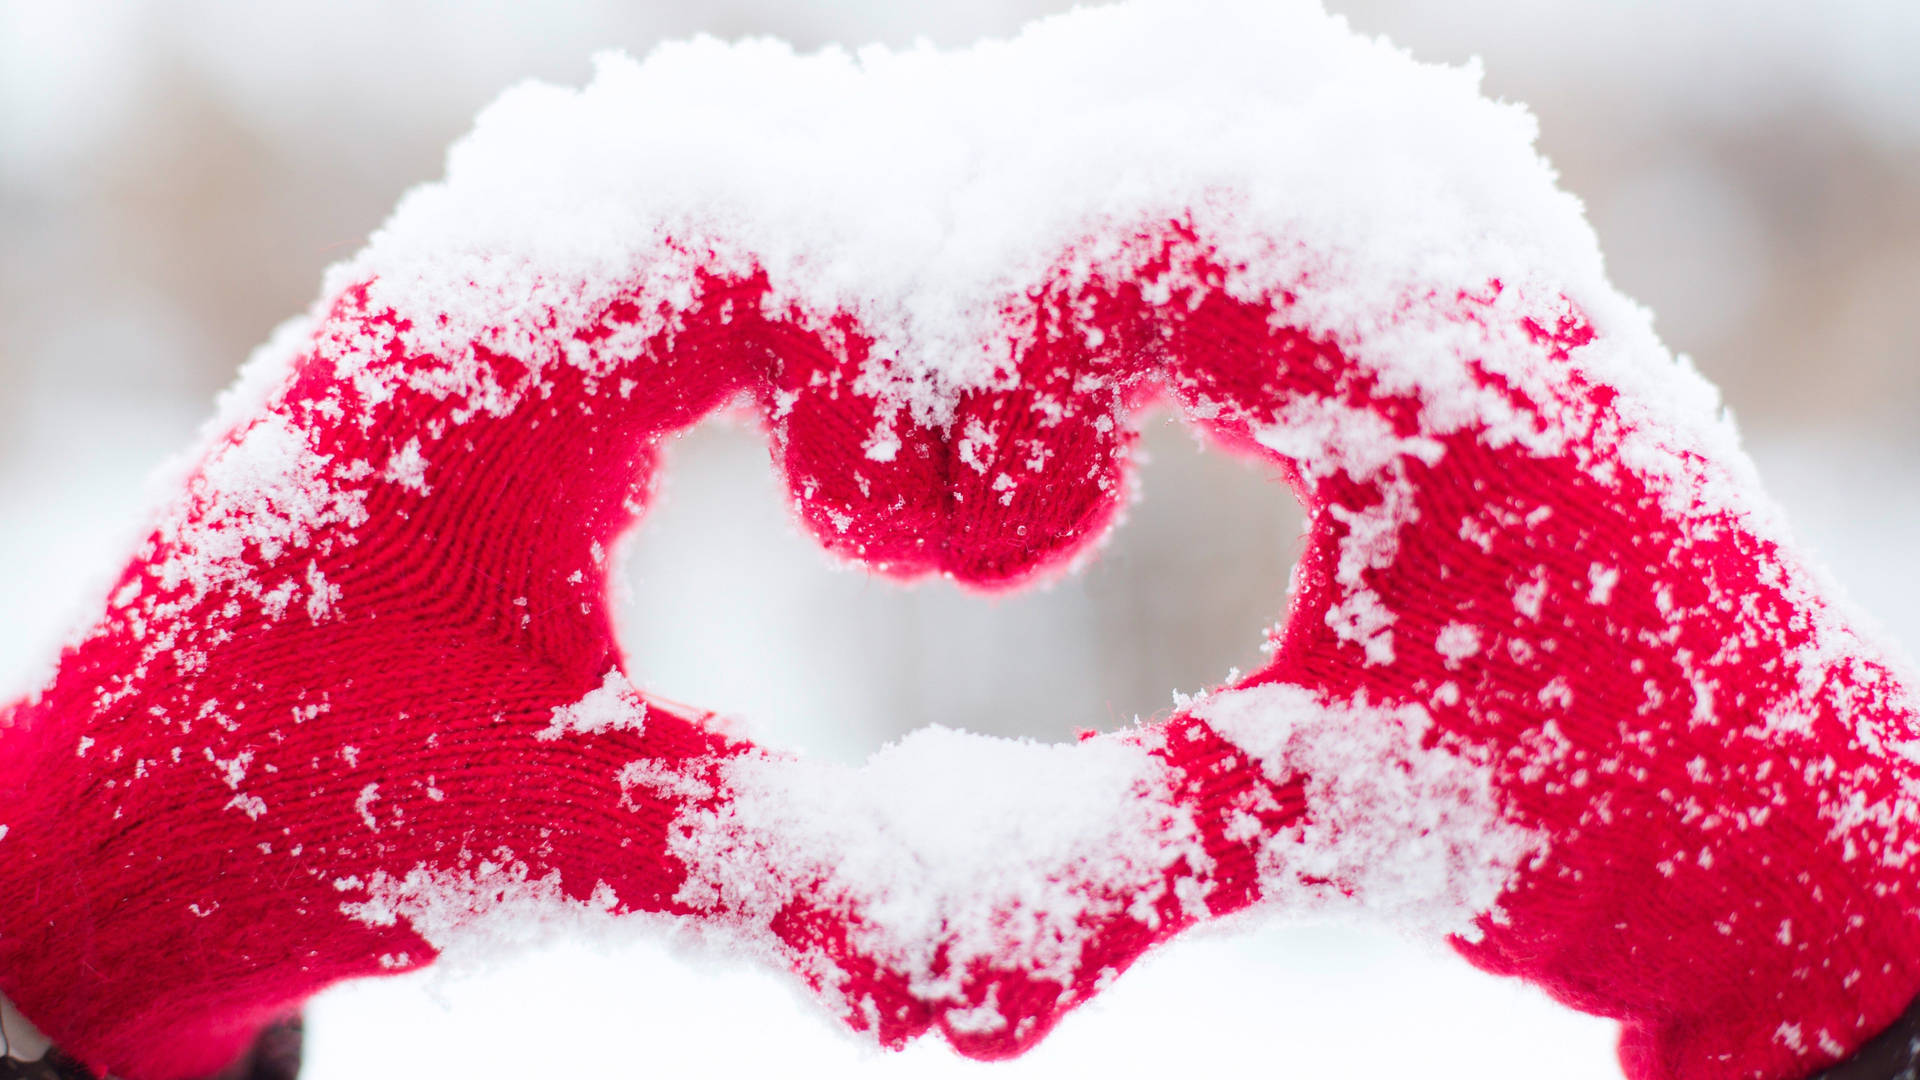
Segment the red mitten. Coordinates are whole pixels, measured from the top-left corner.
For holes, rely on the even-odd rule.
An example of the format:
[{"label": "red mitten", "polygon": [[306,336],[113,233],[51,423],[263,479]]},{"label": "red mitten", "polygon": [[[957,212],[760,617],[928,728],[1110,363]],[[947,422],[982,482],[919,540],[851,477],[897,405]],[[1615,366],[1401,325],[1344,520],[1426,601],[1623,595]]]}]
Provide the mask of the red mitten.
[{"label": "red mitten", "polygon": [[[1086,243],[1116,253],[1089,266],[1070,256],[1015,322],[1023,341],[1008,388],[965,394],[947,440],[928,439],[935,472],[948,452],[949,515],[901,527],[895,462],[856,462],[837,502],[801,493],[825,542],[893,552],[922,536],[945,537],[946,571],[990,583],[1053,551],[1004,543],[1035,515],[1096,522],[1115,485],[1113,443],[1129,402],[1160,385],[1221,441],[1280,465],[1309,513],[1308,540],[1270,666],[1159,725],[1083,743],[1088,758],[1116,743],[1149,749],[1167,768],[1141,795],[1174,789],[1161,826],[1166,878],[1134,883],[1149,911],[1082,909],[1064,939],[1082,951],[1061,971],[1028,962],[1012,1017],[1019,1022],[1079,999],[1172,929],[1259,903],[1290,909],[1354,905],[1420,930],[1447,933],[1482,968],[1528,978],[1575,1007],[1623,1021],[1622,1062],[1638,1078],[1801,1077],[1849,1056],[1889,1025],[1920,992],[1920,927],[1908,862],[1920,848],[1920,708],[1891,660],[1856,630],[1785,534],[1703,382],[1664,354],[1637,314],[1599,290],[1600,324],[1548,278],[1371,295],[1364,270],[1336,255],[1280,287],[1260,284],[1272,268],[1223,255],[1259,244],[1229,215]],[[754,831],[703,817],[732,859],[759,846]],[[1155,864],[1140,847],[1107,851],[1110,869]],[[885,413],[840,397],[850,432]],[[1012,511],[977,515],[998,490]],[[1035,455],[1062,468],[1027,476]]]},{"label": "red mitten", "polygon": [[[1304,784],[1304,813],[1279,830],[1260,830],[1263,898],[1292,904],[1348,900],[1447,931],[1478,966],[1527,978],[1575,1007],[1623,1021],[1622,1060],[1632,1078],[1799,1077],[1849,1056],[1902,1012],[1920,990],[1920,934],[1911,861],[1920,842],[1920,747],[1915,698],[1886,655],[1859,634],[1785,536],[1728,433],[1674,405],[1698,392],[1630,322],[1599,323],[1560,297],[1491,281],[1469,292],[1383,299],[1376,319],[1325,323],[1304,297],[1254,305],[1202,288],[1156,310],[1170,342],[1174,383],[1188,408],[1291,465],[1311,522],[1290,611],[1268,669],[1194,706],[1166,735],[1169,756],[1191,774],[1254,764],[1268,782]],[[1417,326],[1447,359],[1425,371],[1409,371],[1400,336]],[[1257,831],[1222,799],[1195,799],[1244,835]]]},{"label": "red mitten", "polygon": [[[230,1061],[259,1031],[335,980],[422,966],[463,930],[496,933],[510,915],[659,912],[706,916],[799,967],[854,1025],[896,1044],[957,1009],[956,1033],[986,1055],[1014,1048],[1013,1031],[968,1017],[994,988],[965,986],[958,972],[1024,964],[1026,953],[996,954],[1028,931],[955,933],[967,903],[1007,914],[1034,884],[1066,892],[1066,924],[1093,903],[1126,907],[1139,880],[1094,880],[1081,856],[1142,837],[1157,854],[1158,811],[1132,812],[1143,754],[1126,751],[1108,800],[1060,808],[1050,867],[1011,857],[1004,843],[939,861],[924,873],[888,769],[826,771],[755,752],[686,709],[649,698],[625,683],[605,601],[610,550],[641,506],[659,440],[743,389],[772,400],[777,385],[762,347],[780,328],[755,316],[765,285],[692,276],[693,301],[666,323],[650,285],[620,286],[580,324],[554,327],[572,313],[527,302],[500,330],[419,344],[418,322],[371,298],[379,282],[346,288],[285,367],[269,366],[265,399],[239,402],[113,590],[103,618],[67,649],[47,686],[1,714],[7,769],[0,791],[0,988],[65,1051],[99,1072],[138,1078],[201,1077]],[[1097,773],[1073,750],[1014,749],[982,766]],[[707,817],[766,830],[754,851],[716,850]],[[522,329],[541,338],[533,364],[492,350],[493,340]],[[735,797],[748,775],[771,778],[758,799]],[[939,829],[995,827],[978,814]],[[976,879],[992,860],[1007,880]]]}]

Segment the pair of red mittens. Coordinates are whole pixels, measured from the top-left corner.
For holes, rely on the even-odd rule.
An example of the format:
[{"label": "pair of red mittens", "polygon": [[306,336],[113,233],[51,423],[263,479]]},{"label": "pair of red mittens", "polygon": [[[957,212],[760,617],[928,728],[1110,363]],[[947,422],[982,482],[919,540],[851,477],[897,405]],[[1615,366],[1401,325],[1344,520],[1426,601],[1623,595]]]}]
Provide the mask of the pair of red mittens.
[{"label": "pair of red mittens", "polygon": [[[1483,352],[1458,356],[1452,391],[1393,387],[1350,348],[1290,324],[1288,298],[1253,304],[1204,287],[1149,300],[1138,282],[1102,276],[1036,291],[1034,318],[1087,320],[1025,352],[1017,383],[963,397],[964,422],[906,430],[891,458],[869,454],[875,400],[817,377],[833,347],[755,309],[765,283],[703,275],[695,300],[631,354],[564,360],[572,343],[617,340],[646,298],[632,289],[556,340],[549,364],[407,351],[407,321],[358,285],[342,294],[267,397],[216,440],[45,690],[7,710],[0,984],[25,1013],[90,1067],[136,1078],[204,1075],[330,982],[429,963],[439,941],[501,907],[674,913],[769,943],[860,1026],[892,1044],[937,1024],[972,1054],[1015,1053],[1147,947],[1191,923],[1257,903],[1359,902],[1459,935],[1467,956],[1625,1024],[1623,1056],[1635,1077],[1793,1076],[1843,1057],[1891,1021],[1920,985],[1911,900],[1913,703],[1884,660],[1850,630],[1752,499],[1741,472],[1607,379],[1605,343],[1567,303],[1491,287],[1400,311],[1401,322],[1470,325]],[[762,401],[804,514],[832,545],[896,565],[998,584],[1062,558],[1111,514],[1124,455],[1126,405],[1157,386],[1228,442],[1274,455],[1293,472],[1312,527],[1271,666],[1162,724],[1050,750],[1035,784],[1098,795],[1086,828],[1060,834],[969,896],[949,882],[935,909],[902,915],[901,867],[834,864],[922,858],[904,827],[873,825],[892,847],[849,834],[886,817],[886,787],[768,755],[625,684],[605,605],[608,552],[639,509],[660,439],[744,391]],[[1184,227],[1135,236],[1208,278],[1212,250]],[[960,752],[945,765],[990,804],[997,763]],[[441,391],[447,376],[480,372],[488,399]]]}]

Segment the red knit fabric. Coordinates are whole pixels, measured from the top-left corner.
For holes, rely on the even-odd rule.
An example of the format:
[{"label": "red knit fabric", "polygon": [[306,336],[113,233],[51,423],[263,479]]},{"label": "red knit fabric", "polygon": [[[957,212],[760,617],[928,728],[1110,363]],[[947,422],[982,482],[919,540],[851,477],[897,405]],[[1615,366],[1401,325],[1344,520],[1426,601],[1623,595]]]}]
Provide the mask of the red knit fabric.
[{"label": "red knit fabric", "polygon": [[[1884,662],[1837,623],[1796,556],[1709,498],[1722,466],[1672,451],[1661,472],[1633,453],[1620,394],[1579,363],[1596,332],[1565,302],[1555,321],[1525,315],[1535,371],[1519,379],[1455,354],[1472,387],[1495,390],[1529,442],[1477,415],[1440,430],[1422,390],[1389,384],[1346,343],[1308,333],[1286,293],[1256,301],[1228,294],[1212,248],[1177,223],[1128,240],[1157,250],[1136,280],[1058,272],[1008,308],[1009,333],[1029,343],[996,387],[967,391],[946,426],[928,426],[855,384],[869,348],[855,315],[771,311],[764,277],[703,274],[668,327],[629,341],[652,313],[640,284],[570,330],[536,297],[488,333],[543,336],[556,360],[534,369],[475,340],[467,368],[411,345],[410,322],[348,287],[270,397],[220,438],[121,576],[101,619],[69,648],[45,690],[5,711],[0,853],[0,990],[91,1068],[141,1080],[200,1076],[231,1060],[258,1028],[339,979],[419,967],[436,953],[409,919],[368,917],[373,884],[425,870],[467,876],[475,916],[533,882],[584,904],[724,921],[730,913],[688,899],[675,822],[731,798],[721,770],[753,749],[684,708],[648,701],[643,723],[553,731],[621,662],[606,608],[608,553],[642,508],[660,441],[743,394],[759,404],[803,519],[830,548],[900,577],[937,571],[983,587],[1017,584],[1081,551],[1110,521],[1122,487],[1130,407],[1164,391],[1225,442],[1281,461],[1313,523],[1273,662],[1240,686],[1294,685],[1330,704],[1416,705],[1432,718],[1421,745],[1485,770],[1508,821],[1539,841],[1461,948],[1477,965],[1533,980],[1573,1006],[1624,1021],[1622,1057],[1633,1078],[1797,1077],[1842,1057],[1894,1018],[1920,988],[1920,934],[1906,860],[1915,846],[1914,704]],[[1016,1054],[1142,952],[1197,920],[1259,902],[1316,813],[1312,785],[1212,725],[1202,705],[1153,727],[1095,738],[1146,746],[1167,766],[1169,804],[1189,814],[1202,852],[1172,863],[1157,896],[1089,907],[1073,981],[988,961],[959,973],[963,1001],[993,1004],[1004,1024],[968,1026],[862,946],[859,906],[801,889],[769,924],[788,963],[890,1046],[937,1025],[963,1053]],[[1501,283],[1465,282],[1457,295],[1389,301],[1381,322],[1515,331]],[[1407,445],[1385,470],[1315,466],[1360,430]],[[1304,401],[1341,420],[1305,451],[1262,439]],[[1352,563],[1345,543],[1391,509],[1398,533],[1391,559]],[[670,770],[679,784],[631,783],[634,762]],[[597,367],[558,360],[579,348],[609,354]],[[1171,295],[1142,287],[1176,267]]]}]

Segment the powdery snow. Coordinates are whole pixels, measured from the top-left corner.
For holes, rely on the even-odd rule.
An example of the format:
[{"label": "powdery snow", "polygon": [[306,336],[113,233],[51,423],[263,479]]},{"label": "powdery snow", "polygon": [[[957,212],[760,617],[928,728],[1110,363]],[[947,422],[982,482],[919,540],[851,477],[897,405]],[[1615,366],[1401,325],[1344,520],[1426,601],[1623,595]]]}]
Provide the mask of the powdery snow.
[{"label": "powdery snow", "polygon": [[[161,539],[172,556],[158,565],[154,583],[164,592],[185,588],[188,603],[196,602],[217,588],[251,586],[256,567],[274,561],[289,549],[310,547],[329,526],[355,527],[366,520],[364,491],[352,481],[360,479],[355,463],[339,463],[311,449],[307,436],[282,414],[265,413],[215,448],[202,463],[179,521],[163,523]],[[315,569],[309,571],[304,609],[317,620],[325,615],[334,593]],[[256,585],[251,589],[276,619],[296,594],[278,595],[263,593]]]},{"label": "powdery snow", "polygon": [[[1057,746],[985,737],[933,726],[878,752],[860,769],[804,759],[747,757],[724,768],[728,797],[718,808],[681,817],[671,847],[690,869],[678,900],[727,915],[754,935],[805,887],[808,899],[849,913],[855,947],[907,977],[918,997],[955,1003],[959,1025],[991,1023],[988,1012],[968,1011],[959,981],[970,963],[981,960],[1073,986],[1089,921],[1126,910],[1155,922],[1150,905],[1164,893],[1166,872],[1180,858],[1197,867],[1209,865],[1188,812],[1172,804],[1163,766],[1142,748],[1113,741]],[[1195,896],[1193,914],[1205,912]]]},{"label": "powdery snow", "polygon": [[[1563,294],[1581,305],[1603,338],[1580,363],[1632,394],[1630,413],[1694,443],[1733,450],[1713,389],[1685,366],[1667,362],[1645,314],[1607,286],[1591,230],[1532,147],[1534,123],[1523,107],[1480,98],[1478,71],[1417,64],[1384,42],[1361,38],[1307,0],[1147,0],[1038,21],[1016,38],[959,51],[865,49],[798,55],[780,42],[697,40],[661,46],[643,62],[605,54],[585,90],[528,83],[505,94],[450,153],[446,180],[413,190],[363,254],[331,272],[329,292],[376,277],[370,300],[414,321],[405,345],[448,359],[439,387],[481,409],[508,410],[517,392],[463,359],[475,342],[538,367],[555,359],[552,333],[515,317],[532,306],[553,307],[561,331],[640,277],[643,319],[601,348],[560,350],[566,361],[593,367],[664,328],[697,297],[696,269],[766,272],[774,290],[766,306],[821,328],[835,312],[852,312],[877,340],[855,389],[893,399],[922,422],[946,419],[959,392],[1003,379],[1015,344],[997,332],[1002,308],[1068,252],[1082,275],[1114,270],[1132,258],[1124,239],[1142,224],[1186,217],[1229,270],[1224,291],[1255,300],[1292,289],[1295,318],[1389,375],[1385,388],[1421,387],[1450,404],[1436,431],[1496,415],[1504,403],[1472,389],[1454,358],[1470,347],[1524,388],[1547,376],[1500,365],[1513,346],[1484,325],[1408,318],[1391,300],[1497,279],[1509,286],[1495,305],[1515,309]],[[365,354],[342,341],[334,353],[345,371],[365,364]],[[894,437],[877,429],[867,451],[885,461]],[[1664,468],[1664,445],[1641,452],[1639,464]],[[1514,423],[1509,438],[1550,438]]]},{"label": "powdery snow", "polygon": [[618,729],[637,734],[644,730],[646,703],[618,670],[608,672],[601,686],[589,692],[574,704],[554,708],[550,725],[536,734],[535,738],[544,741],[554,741],[570,733],[589,734]]},{"label": "powdery snow", "polygon": [[1309,809],[1302,822],[1264,840],[1262,893],[1291,914],[1342,913],[1387,919],[1400,928],[1479,939],[1476,917],[1489,913],[1521,864],[1544,849],[1545,839],[1507,821],[1495,784],[1493,764],[1446,742],[1422,746],[1433,720],[1417,703],[1388,707],[1363,701],[1328,702],[1297,686],[1267,684],[1213,694],[1194,706],[1193,713],[1252,755],[1274,782],[1305,776]]},{"label": "powdery snow", "polygon": [[[700,272],[767,275],[767,310],[837,340],[833,317],[850,312],[876,340],[853,385],[879,402],[865,454],[889,462],[900,445],[896,424],[945,423],[960,392],[1007,382],[1019,335],[1006,332],[1005,306],[1062,261],[1078,280],[1141,280],[1149,297],[1217,291],[1258,302],[1286,293],[1290,320],[1376,373],[1382,392],[1420,390],[1431,434],[1484,424],[1490,440],[1557,449],[1567,430],[1520,415],[1505,396],[1467,376],[1463,354],[1528,393],[1579,374],[1622,389],[1623,461],[1652,476],[1688,472],[1659,487],[1701,514],[1720,506],[1769,515],[1711,388],[1658,345],[1645,314],[1606,285],[1592,232],[1532,147],[1533,123],[1523,108],[1480,98],[1477,71],[1421,65],[1301,0],[1145,0],[1036,22],[1015,39],[957,51],[868,49],[801,55],[776,42],[666,44],[643,61],[604,55],[585,90],[529,84],[506,93],[450,153],[446,180],[413,190],[363,253],[329,273],[328,294],[366,283],[366,305],[405,320],[397,343],[438,362],[399,370],[361,324],[290,322],[257,357],[226,402],[198,481],[215,508],[189,535],[172,533],[161,584],[205,588],[244,576],[247,552],[264,558],[331,525],[353,526],[372,483],[430,493],[422,447],[477,413],[510,414],[558,362],[609,375],[699,300]],[[312,456],[283,419],[255,417],[287,363],[310,349],[327,358],[374,415],[400,384],[450,400],[448,417],[377,462],[330,462]],[[1432,438],[1401,439],[1345,404],[1303,396],[1257,434],[1315,476],[1339,469],[1359,478],[1440,453]],[[1338,570],[1343,585],[1391,562],[1409,504],[1386,482],[1381,504],[1351,516]],[[1553,370],[1534,363],[1521,316],[1552,325],[1564,296],[1581,307],[1600,337]],[[1182,259],[1148,275],[1138,229],[1180,219],[1223,269],[1220,281],[1193,281]],[[1381,664],[1392,661],[1391,616],[1356,594],[1337,622]],[[1442,318],[1414,300],[1492,279],[1505,283],[1480,319]],[[259,598],[271,617],[296,608],[323,619],[337,598],[322,581],[303,591],[290,582]],[[634,319],[592,343],[572,335],[618,291],[638,298]],[[955,432],[963,461],[982,470],[993,438],[985,429]],[[506,383],[477,347],[525,362],[527,377]]]}]

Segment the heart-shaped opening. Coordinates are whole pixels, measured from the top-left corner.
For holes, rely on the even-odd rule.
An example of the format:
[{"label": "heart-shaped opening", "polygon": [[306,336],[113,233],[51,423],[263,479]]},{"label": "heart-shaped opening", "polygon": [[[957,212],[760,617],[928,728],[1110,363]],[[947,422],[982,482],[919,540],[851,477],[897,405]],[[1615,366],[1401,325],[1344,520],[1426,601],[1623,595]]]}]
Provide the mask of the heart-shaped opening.
[{"label": "heart-shaped opening", "polygon": [[1165,410],[1141,415],[1132,497],[1122,519],[1094,551],[1065,575],[1013,592],[982,593],[936,577],[903,585],[828,556],[795,522],[760,432],[743,423],[707,423],[671,445],[651,507],[616,562],[617,626],[629,677],[651,691],[735,717],[758,742],[854,764],[911,730],[931,724],[987,734],[1063,742],[1169,711],[1177,695],[1216,685],[1264,664],[1263,635],[1281,611],[1301,521],[1301,512],[1270,465],[1211,445]]}]

